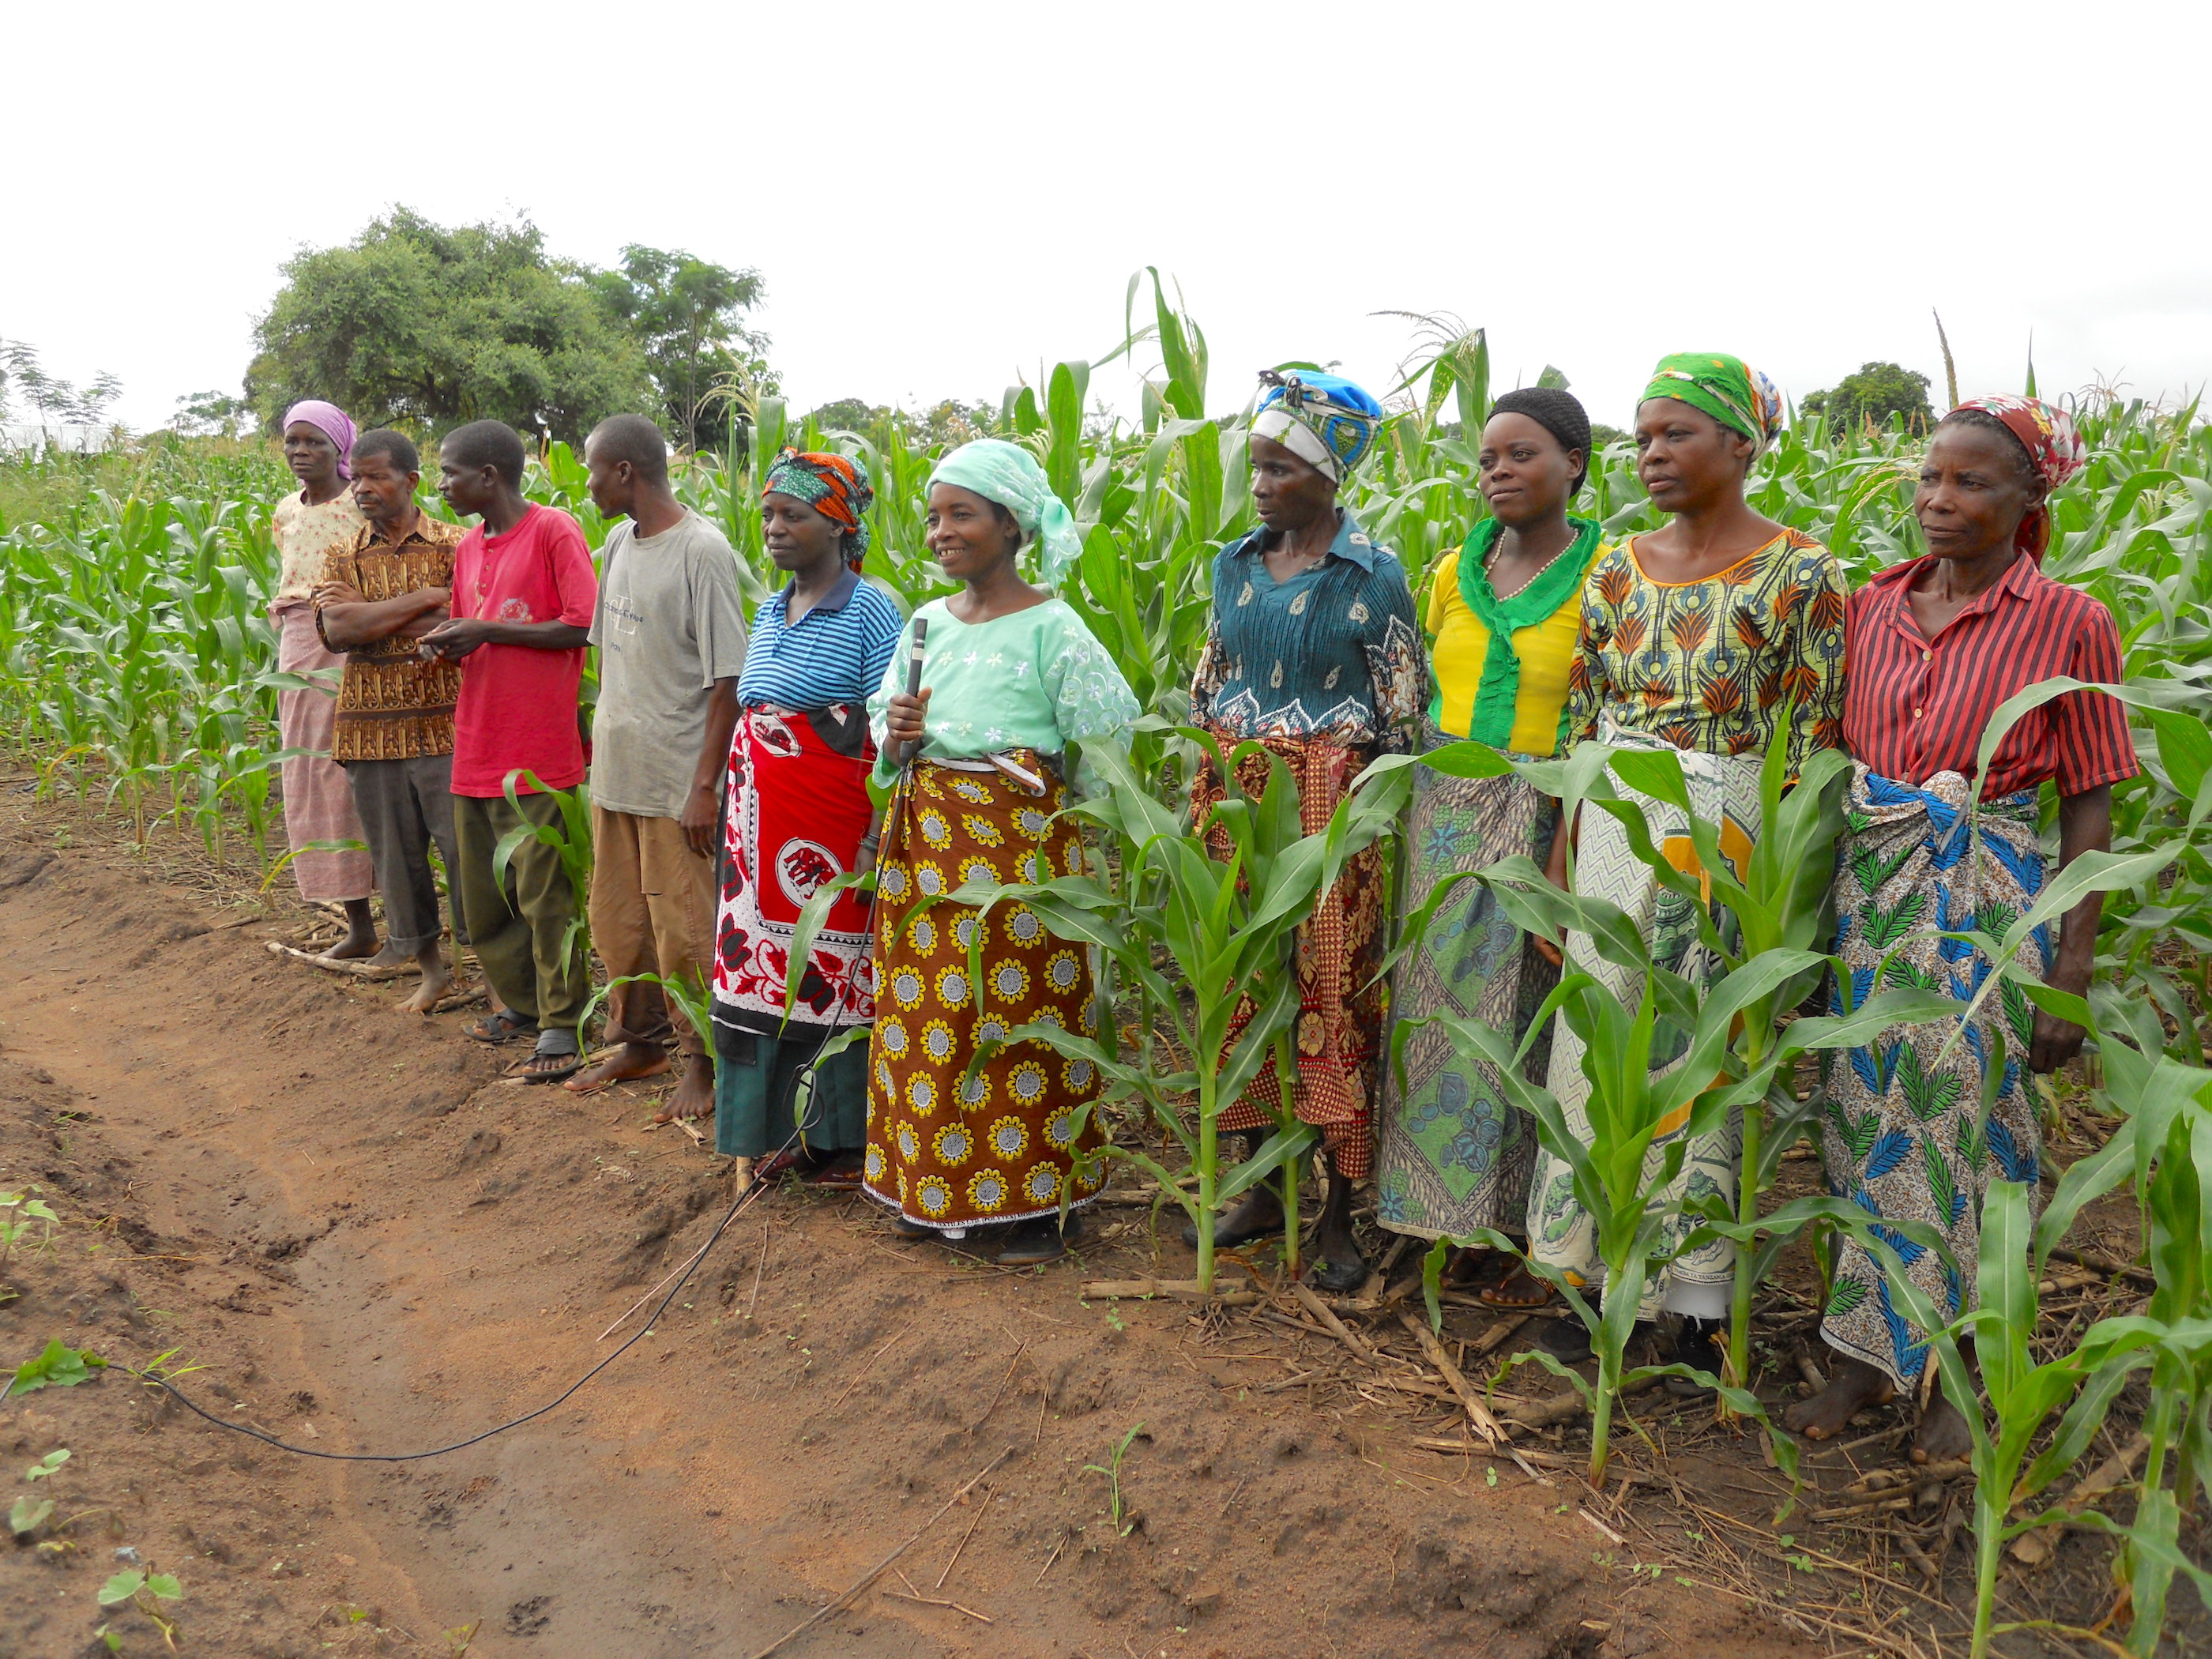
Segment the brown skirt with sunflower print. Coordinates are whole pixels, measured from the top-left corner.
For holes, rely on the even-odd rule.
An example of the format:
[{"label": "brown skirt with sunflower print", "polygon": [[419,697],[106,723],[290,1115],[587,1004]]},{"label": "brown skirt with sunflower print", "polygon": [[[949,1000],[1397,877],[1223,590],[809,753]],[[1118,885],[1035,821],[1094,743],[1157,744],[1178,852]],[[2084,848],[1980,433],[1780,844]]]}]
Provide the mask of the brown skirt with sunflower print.
[{"label": "brown skirt with sunflower print", "polygon": [[[1096,1067],[1034,1040],[1000,1047],[968,1075],[977,1049],[1025,1023],[1054,1024],[1073,1031],[1089,1030],[1094,985],[1084,947],[1054,938],[1028,907],[1003,902],[988,914],[941,901],[965,882],[1031,883],[1081,872],[1083,851],[1073,823],[1054,817],[1066,801],[1062,783],[1031,750],[1011,757],[1048,783],[1041,797],[984,763],[917,762],[894,805],[880,851],[876,935],[878,1000],[870,1051],[865,1190],[912,1221],[945,1231],[1058,1214],[1064,1187],[1073,1180],[1073,1204],[1095,1197],[1102,1176],[1073,1176],[1074,1153],[1103,1143],[1103,1128],[1079,1110],[1101,1091]],[[981,929],[981,985],[975,984],[970,947]]]}]

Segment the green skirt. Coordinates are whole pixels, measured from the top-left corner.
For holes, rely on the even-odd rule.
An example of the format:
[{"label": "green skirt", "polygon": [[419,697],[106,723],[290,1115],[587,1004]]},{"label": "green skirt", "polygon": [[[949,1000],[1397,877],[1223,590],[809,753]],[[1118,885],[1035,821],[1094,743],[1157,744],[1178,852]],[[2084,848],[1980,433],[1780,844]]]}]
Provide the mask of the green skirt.
[{"label": "green skirt", "polygon": [[721,1026],[716,1031],[715,1149],[720,1155],[757,1158],[782,1148],[799,1126],[804,1147],[817,1153],[861,1149],[866,1145],[867,1045],[864,1036],[814,1067],[810,1083],[800,1079],[830,1034],[820,1028],[793,1026],[793,1035],[780,1038],[736,1032]]},{"label": "green skirt", "polygon": [[[1388,1231],[1425,1239],[1464,1237],[1484,1226],[1518,1233],[1522,1226],[1537,1144],[1533,1122],[1511,1103],[1492,1066],[1462,1052],[1441,1027],[1416,1024],[1403,1046],[1404,1076],[1386,1060],[1376,1180],[1378,1225]],[[1479,1020],[1519,1038],[1559,977],[1486,888],[1463,882],[1439,908],[1423,943],[1401,963],[1393,979],[1393,1019],[1413,1022],[1438,1013]],[[1419,907],[1436,884],[1454,873],[1480,870],[1516,854],[1542,863],[1550,848],[1558,807],[1517,775],[1470,780],[1450,777],[1419,769],[1408,828],[1407,909]],[[1546,1076],[1550,1047],[1547,1034],[1531,1047],[1525,1073],[1532,1082]]]}]

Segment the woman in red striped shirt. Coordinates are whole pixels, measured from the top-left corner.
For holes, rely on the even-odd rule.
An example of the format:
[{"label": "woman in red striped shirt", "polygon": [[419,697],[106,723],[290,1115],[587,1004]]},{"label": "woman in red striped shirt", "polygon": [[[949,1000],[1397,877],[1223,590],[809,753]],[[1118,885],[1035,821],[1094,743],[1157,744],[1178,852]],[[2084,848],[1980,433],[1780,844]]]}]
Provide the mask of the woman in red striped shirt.
[{"label": "woman in red striped shirt", "polygon": [[[1856,765],[1837,886],[1840,952],[1850,973],[1853,1005],[1881,986],[1918,985],[1969,1000],[1992,971],[1982,953],[1939,933],[1972,927],[2001,937],[2044,887],[2037,791],[2051,781],[2059,795],[2060,866],[2111,842],[2111,785],[2137,772],[2124,705],[2099,691],[2072,692],[2038,707],[2012,727],[1977,781],[1977,752],[1990,715],[2008,697],[2053,676],[2109,684],[2123,673],[2118,632],[2103,604],[2044,574],[2039,563],[2051,536],[2050,493],[2082,467],[2082,445],[2068,415],[2032,398],[1987,398],[1966,403],[1939,423],[1923,465],[1914,508],[1929,553],[1884,571],[1850,599],[1844,737]],[[2009,981],[1972,1019],[1895,1027],[1832,1065],[1822,1145],[1832,1188],[1878,1218],[1925,1222],[1944,1235],[1958,1268],[1892,1229],[1883,1235],[1934,1306],[1956,1314],[1972,1291],[1982,1196],[1993,1179],[2021,1182],[2036,1200],[2040,1137],[2025,1072],[2051,1072],[2079,1051],[2084,1031],[2039,1010]],[[1787,1425],[1817,1441],[1838,1432],[1856,1411],[1921,1384],[1929,1339],[1893,1307],[1881,1268],[1862,1246],[1841,1243],[1821,1334],[1838,1356],[1828,1388],[1791,1410]],[[2065,914],[2056,945],[2042,927],[2021,948],[2019,963],[2055,988],[2081,996],[2091,977],[2102,899],[2094,893]],[[1913,1455],[1921,1462],[1965,1455],[1969,1445],[1965,1419],[1936,1393],[1923,1413]],[[1984,1120],[1980,1108],[1987,1060],[2002,1062],[2000,1090]]]}]

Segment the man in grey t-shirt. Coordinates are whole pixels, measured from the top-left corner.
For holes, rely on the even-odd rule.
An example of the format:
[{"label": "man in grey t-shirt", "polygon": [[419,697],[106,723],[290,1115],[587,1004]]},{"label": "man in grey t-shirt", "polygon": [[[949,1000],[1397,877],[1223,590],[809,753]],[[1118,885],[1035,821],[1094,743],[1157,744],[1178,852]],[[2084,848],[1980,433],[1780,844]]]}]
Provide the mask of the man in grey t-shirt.
[{"label": "man in grey t-shirt", "polygon": [[[721,788],[738,710],[736,687],[747,643],[732,549],[720,532],[684,507],[669,489],[666,443],[653,423],[641,416],[616,416],[599,425],[585,445],[591,495],[602,514],[625,516],[606,539],[591,642],[601,649],[591,775],[595,855],[588,915],[593,943],[612,982],[638,974],[684,983],[702,1002],[712,957]],[[675,1017],[658,983],[637,982],[611,989],[605,1036],[614,1052],[563,1085],[581,1093],[666,1071],[672,1027],[685,1060],[684,1074],[655,1121],[704,1116],[714,1109],[711,1048],[688,1018]]]}]

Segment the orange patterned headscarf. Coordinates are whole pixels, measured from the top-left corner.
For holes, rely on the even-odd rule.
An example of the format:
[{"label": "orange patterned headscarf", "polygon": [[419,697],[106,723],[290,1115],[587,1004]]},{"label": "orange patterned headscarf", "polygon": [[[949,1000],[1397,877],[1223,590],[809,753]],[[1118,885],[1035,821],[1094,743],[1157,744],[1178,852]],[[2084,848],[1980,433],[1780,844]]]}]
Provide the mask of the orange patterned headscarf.
[{"label": "orange patterned headscarf", "polygon": [[865,517],[875,495],[863,471],[845,456],[833,453],[801,452],[787,446],[769,468],[763,494],[783,494],[805,503],[840,526],[843,532],[842,550],[847,563],[855,570],[860,569],[871,538]]}]

